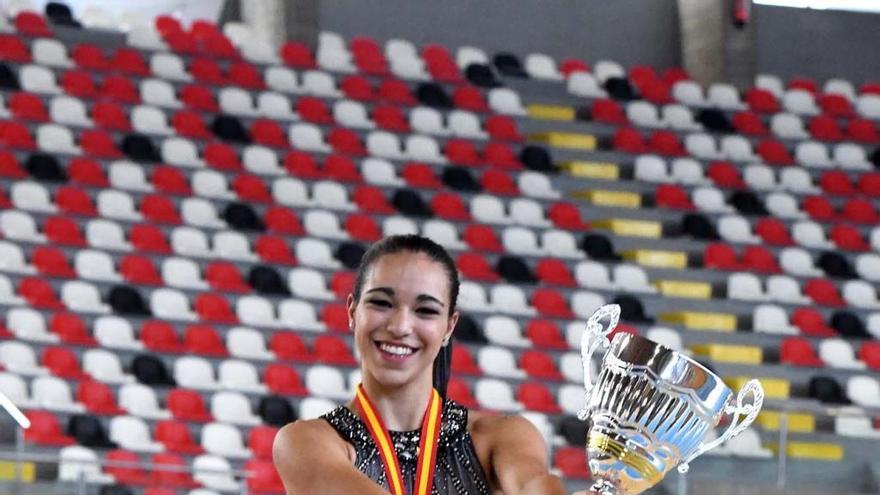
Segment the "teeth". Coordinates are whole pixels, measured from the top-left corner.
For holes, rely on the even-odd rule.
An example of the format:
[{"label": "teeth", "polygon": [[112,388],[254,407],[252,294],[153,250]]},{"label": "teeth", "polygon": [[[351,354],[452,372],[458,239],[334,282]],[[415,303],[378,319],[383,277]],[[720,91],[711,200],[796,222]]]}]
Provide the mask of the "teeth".
[{"label": "teeth", "polygon": [[413,349],[403,346],[392,345],[385,343],[380,344],[380,349],[391,354],[398,355],[408,355],[413,353],[414,351]]}]

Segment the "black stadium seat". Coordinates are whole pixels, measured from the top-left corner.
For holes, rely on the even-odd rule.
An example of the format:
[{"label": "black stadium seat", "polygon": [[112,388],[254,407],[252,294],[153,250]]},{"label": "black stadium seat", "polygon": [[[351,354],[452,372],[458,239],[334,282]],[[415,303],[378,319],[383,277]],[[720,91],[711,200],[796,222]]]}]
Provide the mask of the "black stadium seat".
[{"label": "black stadium seat", "polygon": [[259,265],[251,268],[247,278],[249,284],[259,293],[266,294],[285,295],[289,295],[289,290],[283,278],[275,269],[270,266],[264,265]]},{"label": "black stadium seat", "polygon": [[500,274],[506,281],[513,283],[520,283],[533,284],[537,282],[537,278],[526,262],[521,257],[514,255],[504,255],[498,258],[496,265],[496,272]]},{"label": "black stadium seat", "polygon": [[80,414],[75,414],[69,418],[67,426],[67,434],[75,438],[78,444],[89,447],[108,448],[115,448],[116,444],[109,440],[106,432],[98,419],[90,415]]},{"label": "black stadium seat", "polygon": [[131,368],[131,372],[136,378],[141,383],[149,385],[168,386],[172,387],[176,386],[175,381],[169,372],[162,360],[156,356],[148,354],[139,354],[132,361]]},{"label": "black stadium seat", "polygon": [[141,294],[133,288],[126,286],[116,286],[110,289],[107,301],[115,313],[120,314],[131,315],[150,316],[151,313]]}]

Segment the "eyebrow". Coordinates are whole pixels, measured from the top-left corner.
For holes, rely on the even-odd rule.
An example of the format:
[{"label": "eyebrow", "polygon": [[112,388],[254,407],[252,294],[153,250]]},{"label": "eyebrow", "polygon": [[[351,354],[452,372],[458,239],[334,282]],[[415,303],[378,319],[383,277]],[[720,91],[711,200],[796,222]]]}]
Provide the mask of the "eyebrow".
[{"label": "eyebrow", "polygon": [[[445,307],[445,303],[433,296],[428,294],[419,294],[415,299],[420,302],[427,301],[438,303],[441,307]],[[394,290],[389,287],[376,287],[367,291],[366,294],[374,292],[380,292],[390,296],[394,296]]]}]

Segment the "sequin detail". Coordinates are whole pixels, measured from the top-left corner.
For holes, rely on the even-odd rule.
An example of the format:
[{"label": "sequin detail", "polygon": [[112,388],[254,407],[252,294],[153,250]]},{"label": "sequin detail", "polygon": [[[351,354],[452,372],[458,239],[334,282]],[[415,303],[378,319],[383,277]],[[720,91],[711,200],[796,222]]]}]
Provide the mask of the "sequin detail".
[{"label": "sequin detail", "polygon": [[[489,488],[475,452],[470,434],[467,429],[467,409],[451,400],[445,400],[442,415],[432,495],[490,495]],[[387,489],[388,485],[380,455],[366,427],[360,418],[345,406],[340,406],[320,417],[329,423],[343,439],[352,444],[356,451],[355,467],[377,483]],[[420,429],[409,431],[389,431],[401,468],[407,493],[411,495],[416,471],[420,437]]]}]

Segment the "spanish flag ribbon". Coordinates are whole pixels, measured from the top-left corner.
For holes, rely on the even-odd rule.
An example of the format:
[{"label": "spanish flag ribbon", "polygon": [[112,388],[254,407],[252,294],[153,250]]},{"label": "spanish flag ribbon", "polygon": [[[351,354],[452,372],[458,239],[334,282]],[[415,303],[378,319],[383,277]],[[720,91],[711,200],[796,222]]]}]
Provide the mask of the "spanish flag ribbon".
[{"label": "spanish flag ribbon", "polygon": [[[430,495],[432,488],[441,421],[442,401],[436,389],[432,389],[432,393],[425,411],[422,423],[415,481],[412,495]],[[392,495],[405,495],[405,486],[399,462],[390,435],[383,422],[379,413],[372,404],[365,391],[362,384],[358,384],[356,395],[356,402],[359,413],[376,445],[384,465],[386,476]]]}]

